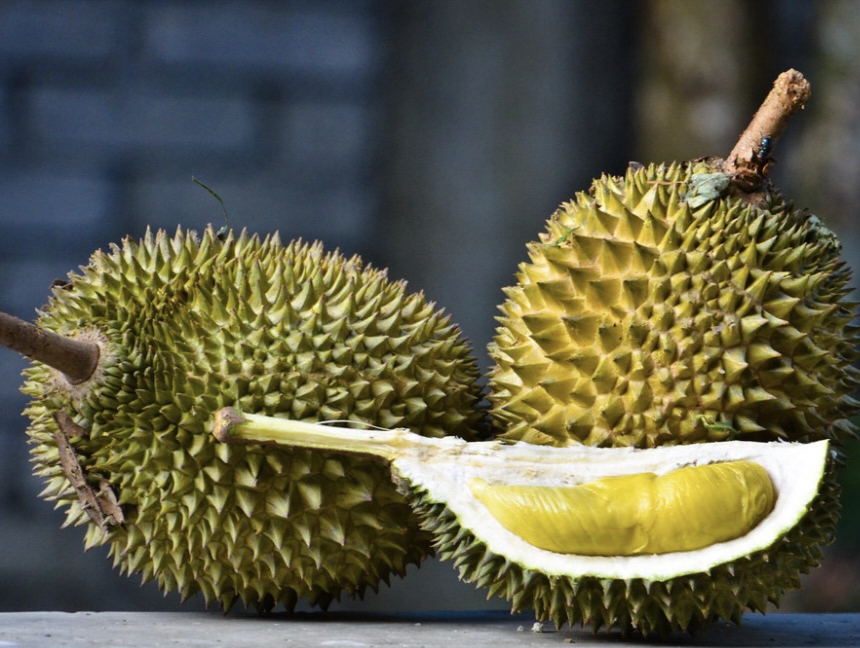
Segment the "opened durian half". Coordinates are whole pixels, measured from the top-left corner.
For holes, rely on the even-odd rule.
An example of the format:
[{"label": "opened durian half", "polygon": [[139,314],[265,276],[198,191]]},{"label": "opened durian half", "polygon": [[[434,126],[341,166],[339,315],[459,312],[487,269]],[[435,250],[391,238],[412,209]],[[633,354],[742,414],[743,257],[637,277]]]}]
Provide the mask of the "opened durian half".
[{"label": "opened durian half", "polygon": [[532,609],[540,620],[661,634],[703,628],[716,618],[739,622],[745,609],[759,610],[799,583],[799,576],[820,559],[819,545],[831,539],[837,503],[828,441],[801,443],[737,441],[642,450],[575,445],[562,448],[501,441],[469,442],[454,438],[426,439],[404,430],[357,430],[243,413],[222,409],[214,424],[214,436],[227,443],[282,445],[379,456],[389,462],[394,480],[420,516],[424,527],[433,534],[441,557],[454,563],[463,579],[509,600],[514,611]]},{"label": "opened durian half", "polygon": [[107,546],[115,564],[186,598],[197,593],[228,608],[237,600],[264,610],[304,600],[323,607],[343,593],[360,596],[431,554],[430,538],[377,461],[328,453],[217,444],[205,424],[220,407],[232,404],[257,413],[287,415],[298,420],[338,419],[409,428],[418,434],[474,437],[480,418],[477,362],[458,327],[428,299],[359,260],[299,240],[283,245],[276,234],[263,238],[209,228],[200,234],[179,229],[173,237],[162,231],[93,254],[89,264],[54,289],[35,326],[0,316],[0,335],[18,350],[40,360],[27,369],[23,391],[33,399],[27,409],[34,470],[47,483],[43,495],[65,510],[68,524],[86,525],[86,546]]}]

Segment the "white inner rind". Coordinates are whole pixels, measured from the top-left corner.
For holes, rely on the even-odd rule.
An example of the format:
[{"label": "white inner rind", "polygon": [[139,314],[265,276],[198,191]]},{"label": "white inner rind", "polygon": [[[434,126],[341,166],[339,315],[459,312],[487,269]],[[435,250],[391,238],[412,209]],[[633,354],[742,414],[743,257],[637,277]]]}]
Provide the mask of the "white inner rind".
[{"label": "white inner rind", "polygon": [[[685,574],[704,572],[718,565],[735,561],[772,545],[802,519],[816,495],[826,468],[828,453],[828,441],[806,444],[777,442],[761,443],[739,441],[667,447],[645,450],[625,448],[602,449],[583,446],[548,448],[528,444],[464,443],[451,439],[448,443],[434,444],[433,451],[405,454],[393,460],[394,471],[414,487],[424,491],[429,501],[444,503],[458,519],[460,524],[486,544],[489,550],[527,568],[553,575],[662,580]],[[477,476],[492,484],[575,485],[607,476],[651,472],[662,474],[681,467],[735,460],[748,460],[761,464],[767,471],[778,495],[774,510],[749,533],[741,537],[693,551],[651,555],[613,557],[560,554],[537,548],[505,529],[471,493],[468,482]]]}]

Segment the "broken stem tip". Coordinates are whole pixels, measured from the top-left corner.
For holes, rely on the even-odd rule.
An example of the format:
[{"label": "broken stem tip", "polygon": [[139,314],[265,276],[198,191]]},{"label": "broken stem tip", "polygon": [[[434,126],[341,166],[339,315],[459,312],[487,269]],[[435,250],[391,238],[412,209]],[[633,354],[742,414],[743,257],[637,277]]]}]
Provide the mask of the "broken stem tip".
[{"label": "broken stem tip", "polygon": [[727,158],[724,164],[724,172],[742,177],[742,187],[746,190],[755,189],[763,183],[767,174],[767,166],[772,148],[785,130],[792,116],[803,109],[811,94],[810,84],[800,72],[792,69],[779,75],[772,88]]},{"label": "broken stem tip", "polygon": [[241,442],[236,436],[234,430],[235,426],[245,421],[236,410],[230,407],[225,407],[215,413],[213,434],[218,441],[229,443]]},{"label": "broken stem tip", "polygon": [[80,384],[92,377],[98,365],[100,353],[99,345],[93,342],[69,338],[47,330],[8,314],[0,312],[0,344],[35,361],[41,362],[63,373],[72,384]]}]

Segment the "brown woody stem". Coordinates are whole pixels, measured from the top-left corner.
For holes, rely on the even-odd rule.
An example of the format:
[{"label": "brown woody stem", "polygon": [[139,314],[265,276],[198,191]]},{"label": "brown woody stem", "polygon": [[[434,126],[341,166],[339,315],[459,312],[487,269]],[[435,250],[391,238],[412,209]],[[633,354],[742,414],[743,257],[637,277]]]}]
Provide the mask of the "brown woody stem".
[{"label": "brown woody stem", "polygon": [[739,185],[746,191],[756,190],[766,179],[768,158],[772,147],[785,130],[792,116],[803,109],[811,94],[810,84],[800,72],[792,69],[779,75],[773,87],[732,150],[722,167],[725,172],[737,176],[740,180]]},{"label": "brown woody stem", "polygon": [[86,381],[92,376],[98,365],[100,350],[98,345],[93,342],[68,338],[53,332],[42,329],[37,326],[0,311],[0,344],[31,359],[45,364],[63,373],[71,383],[78,384]]},{"label": "brown woody stem", "polygon": [[80,506],[93,522],[104,531],[110,526],[124,523],[124,514],[110,485],[105,479],[98,479],[98,491],[94,487],[92,481],[86,474],[70,442],[71,438],[87,435],[87,431],[76,424],[68,414],[61,410],[52,415],[59,429],[53,435],[58,448],[60,466],[77,493]]}]

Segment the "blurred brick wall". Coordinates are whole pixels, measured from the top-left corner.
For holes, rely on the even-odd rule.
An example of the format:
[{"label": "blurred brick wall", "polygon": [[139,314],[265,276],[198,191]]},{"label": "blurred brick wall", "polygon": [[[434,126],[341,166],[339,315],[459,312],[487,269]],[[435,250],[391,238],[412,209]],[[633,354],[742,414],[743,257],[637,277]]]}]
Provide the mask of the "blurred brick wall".
[{"label": "blurred brick wall", "polygon": [[[371,236],[377,195],[375,130],[382,108],[380,73],[386,57],[384,12],[375,0],[202,2],[80,0],[7,2],[0,5],[0,309],[30,320],[47,295],[50,282],[87,261],[92,251],[126,235],[140,236],[148,225],[174,231],[178,225],[199,229],[211,222],[220,226],[225,220],[218,202],[190,179],[196,175],[226,201],[231,226],[262,232],[279,229],[283,237],[322,238],[329,246],[360,253]],[[41,485],[30,476],[22,410],[25,401],[18,391],[24,361],[9,352],[0,353],[0,552],[0,610],[177,607],[176,596],[164,601],[154,587],[139,589],[139,577],[119,578],[100,549],[84,554],[80,529],[59,531],[62,516],[37,497]]]}]

